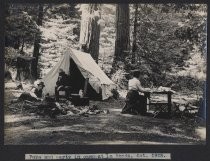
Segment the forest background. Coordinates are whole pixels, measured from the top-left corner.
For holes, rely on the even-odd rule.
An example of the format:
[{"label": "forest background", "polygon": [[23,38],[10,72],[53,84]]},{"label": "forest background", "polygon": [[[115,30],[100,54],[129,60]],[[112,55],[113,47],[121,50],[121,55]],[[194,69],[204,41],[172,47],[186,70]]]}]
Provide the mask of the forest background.
[{"label": "forest background", "polygon": [[[157,87],[161,86],[168,87],[178,92],[202,96],[205,86],[206,75],[207,37],[207,6],[200,4],[76,4],[66,3],[64,4],[8,4],[6,9],[5,60],[5,71],[11,76],[13,80],[19,79],[17,72],[17,56],[27,56],[34,57],[36,61],[33,62],[31,70],[32,76],[32,81],[41,78],[48,73],[51,68],[57,63],[62,55],[65,48],[70,47],[83,50],[91,54],[92,56],[102,69],[119,87],[119,89],[127,89],[127,83],[132,70],[137,69],[147,74],[140,79],[144,87]],[[88,32],[84,33],[82,29],[88,24],[89,26]],[[26,73],[23,79],[27,79],[28,75]]]}]

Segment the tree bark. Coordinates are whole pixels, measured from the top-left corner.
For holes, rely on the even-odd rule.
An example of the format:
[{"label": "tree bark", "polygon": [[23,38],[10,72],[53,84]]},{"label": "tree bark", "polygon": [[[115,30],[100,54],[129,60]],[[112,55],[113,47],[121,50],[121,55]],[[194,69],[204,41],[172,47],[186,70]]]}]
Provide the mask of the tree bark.
[{"label": "tree bark", "polygon": [[24,46],[25,44],[25,39],[23,35],[22,37],[22,43],[20,53],[23,53]]},{"label": "tree bark", "polygon": [[85,52],[90,53],[94,60],[98,63],[99,49],[100,28],[100,26],[99,21],[101,17],[100,8],[100,4],[82,4],[82,16],[80,34],[80,38],[81,50]]},{"label": "tree bark", "polygon": [[115,59],[114,63],[116,63],[116,61],[124,61],[129,51],[129,41],[130,43],[129,33],[130,29],[129,28],[129,5],[127,4],[117,4],[116,13],[116,33],[115,50]]},{"label": "tree bark", "polygon": [[[32,66],[32,70],[33,78],[36,79],[38,78],[38,61],[40,53],[39,54],[40,44],[41,37],[39,33],[36,33],[35,37],[34,46],[33,56],[35,59],[35,61],[33,61]],[[37,24],[38,26],[42,26],[43,16],[43,4],[39,4],[39,11],[37,19]]]},{"label": "tree bark", "polygon": [[137,29],[137,22],[138,8],[138,4],[134,4],[135,11],[134,16],[134,23],[133,38],[132,53],[132,59],[131,60],[132,64],[134,64],[136,59],[136,54],[135,53],[137,49],[136,39]]}]

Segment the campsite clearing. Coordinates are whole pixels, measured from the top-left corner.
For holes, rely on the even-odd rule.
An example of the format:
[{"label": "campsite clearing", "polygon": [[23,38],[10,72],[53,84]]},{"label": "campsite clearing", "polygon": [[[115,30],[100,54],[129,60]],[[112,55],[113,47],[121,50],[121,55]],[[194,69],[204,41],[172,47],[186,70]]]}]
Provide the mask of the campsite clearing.
[{"label": "campsite clearing", "polygon": [[[90,101],[91,105],[96,105],[101,109],[110,111],[111,113],[85,116],[73,115],[60,115],[55,119],[39,116],[37,114],[29,113],[31,114],[17,112],[13,113],[5,105],[5,131],[4,144],[9,145],[48,145],[78,144],[205,144],[205,128],[200,126],[192,119],[166,119],[154,118],[147,116],[142,116],[126,114],[120,114],[121,110],[124,104],[124,100],[115,100],[111,99],[104,101]],[[11,94],[9,90],[5,90],[5,97],[7,97]],[[7,105],[8,101],[4,103]]]}]

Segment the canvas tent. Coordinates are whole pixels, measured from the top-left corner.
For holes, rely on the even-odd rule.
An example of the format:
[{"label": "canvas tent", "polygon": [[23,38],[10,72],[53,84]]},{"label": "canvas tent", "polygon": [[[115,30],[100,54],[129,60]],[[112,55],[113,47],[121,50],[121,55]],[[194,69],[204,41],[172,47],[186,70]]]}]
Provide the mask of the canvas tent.
[{"label": "canvas tent", "polygon": [[70,48],[68,48],[64,53],[57,65],[53,67],[53,68],[42,80],[45,84],[45,93],[49,93],[50,95],[54,95],[55,91],[55,87],[58,76],[58,73],[60,68],[64,70],[66,74],[70,74],[70,76],[72,80],[72,85],[75,90],[74,92],[77,93],[79,92],[79,89],[83,89],[85,81],[87,78],[89,83],[88,82],[89,87],[87,91],[89,95],[94,96],[98,95],[103,100],[108,98],[112,96],[112,92],[111,91],[116,88],[116,84],[114,84],[100,68],[93,59],[90,54],[82,52],[81,51]]}]

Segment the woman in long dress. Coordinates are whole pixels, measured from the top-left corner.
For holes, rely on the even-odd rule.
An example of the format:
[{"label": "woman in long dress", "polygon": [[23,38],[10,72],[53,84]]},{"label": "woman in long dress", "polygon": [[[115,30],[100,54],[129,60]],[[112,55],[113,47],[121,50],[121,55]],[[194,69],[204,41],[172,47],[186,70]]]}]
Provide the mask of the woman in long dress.
[{"label": "woman in long dress", "polygon": [[[144,93],[148,93],[150,91],[149,88],[144,88],[141,86],[141,82],[139,80],[140,75],[140,71],[134,71],[133,74],[133,78],[128,81],[128,90],[129,90],[126,97],[126,104],[122,110],[122,114],[128,113],[131,114],[138,114],[145,115],[147,111],[147,99]],[[142,94],[139,94],[140,93]]]}]

